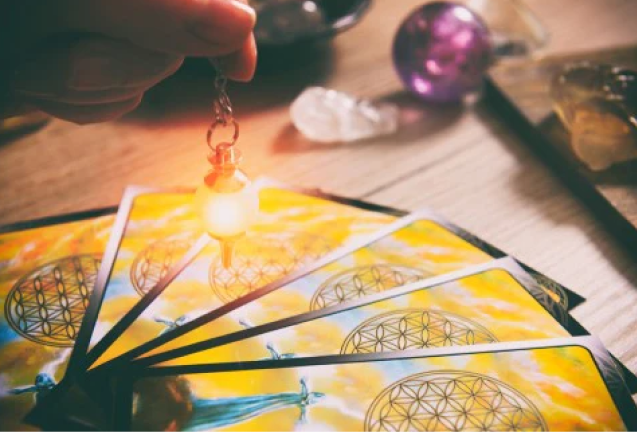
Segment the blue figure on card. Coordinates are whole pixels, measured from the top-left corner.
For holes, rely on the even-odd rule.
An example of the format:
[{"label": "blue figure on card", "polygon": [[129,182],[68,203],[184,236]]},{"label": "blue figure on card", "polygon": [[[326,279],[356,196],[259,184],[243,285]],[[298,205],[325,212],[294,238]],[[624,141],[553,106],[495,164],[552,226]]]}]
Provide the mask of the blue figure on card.
[{"label": "blue figure on card", "polygon": [[184,426],[182,430],[196,431],[217,428],[237,424],[266,413],[291,406],[298,406],[300,410],[299,422],[306,422],[307,407],[314,404],[321,398],[325,396],[322,392],[310,392],[305,379],[300,379],[301,388],[300,392],[286,392],[274,394],[265,394],[252,396],[208,399],[199,399],[193,396],[192,403],[192,416]]},{"label": "blue figure on card", "polygon": [[282,354],[278,352],[278,351],[271,342],[267,342],[266,344],[266,348],[270,353],[270,359],[275,360],[279,360],[292,358],[296,357],[296,354],[292,353],[284,353]]},{"label": "blue figure on card", "polygon": [[34,385],[28,386],[18,387],[8,391],[10,394],[17,395],[25,393],[34,393],[35,400],[36,404],[41,398],[45,396],[55,387],[56,383],[55,381],[49,374],[41,372],[36,376],[35,380]]},{"label": "blue figure on card", "polygon": [[[297,354],[291,353],[285,353],[281,354],[271,342],[266,342],[266,348],[270,354],[270,357],[259,359],[260,360],[280,360],[284,359],[295,358]],[[240,325],[247,329],[255,327],[250,323],[244,319],[240,319],[239,322]]]},{"label": "blue figure on card", "polygon": [[[163,430],[167,429],[196,431],[214,429],[241,423],[264,414],[288,407],[297,406],[300,410],[298,422],[305,423],[307,415],[307,407],[314,404],[326,394],[310,391],[304,377],[300,381],[300,392],[286,392],[246,396],[215,398],[199,398],[194,394],[186,377],[177,376],[158,379],[141,380],[136,386],[133,399],[133,430]],[[271,355],[264,360],[282,360],[295,357],[293,353],[280,353],[269,341],[265,347]],[[161,322],[169,326],[171,322],[176,324],[173,328],[177,327],[180,319],[173,321],[155,318],[156,322]],[[248,322],[240,319],[239,323],[246,328],[254,327]]]},{"label": "blue figure on card", "polygon": [[300,379],[300,392],[286,392],[230,397],[208,398],[199,398],[193,391],[189,380],[181,375],[141,380],[136,385],[133,396],[133,407],[132,430],[186,430],[195,431],[215,429],[242,423],[259,416],[290,407],[298,407],[300,411],[297,422],[302,423],[306,421],[308,407],[317,403],[326,394],[319,392],[310,391],[305,378]]},{"label": "blue figure on card", "polygon": [[155,322],[163,324],[166,326],[159,334],[158,336],[165,334],[179,327],[185,323],[187,319],[187,315],[183,315],[174,320],[174,321],[166,318],[160,317],[155,317],[153,318]]}]

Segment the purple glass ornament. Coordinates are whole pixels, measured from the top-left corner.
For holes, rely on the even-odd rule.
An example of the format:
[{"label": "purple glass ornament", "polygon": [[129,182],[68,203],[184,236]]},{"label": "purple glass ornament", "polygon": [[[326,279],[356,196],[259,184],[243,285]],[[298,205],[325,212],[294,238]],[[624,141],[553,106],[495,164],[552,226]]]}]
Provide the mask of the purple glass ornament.
[{"label": "purple glass ornament", "polygon": [[393,45],[393,61],[398,74],[406,87],[415,94],[428,101],[448,103],[462,100],[464,96],[476,91],[481,87],[484,74],[492,62],[493,54],[489,30],[482,20],[469,9],[461,5],[449,2],[432,2],[420,7],[407,17],[398,30]]}]

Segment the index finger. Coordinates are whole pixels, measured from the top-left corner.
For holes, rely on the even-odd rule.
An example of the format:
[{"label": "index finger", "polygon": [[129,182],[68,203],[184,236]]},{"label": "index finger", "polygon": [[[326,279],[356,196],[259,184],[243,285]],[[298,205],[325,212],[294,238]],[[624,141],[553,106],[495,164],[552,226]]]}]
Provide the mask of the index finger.
[{"label": "index finger", "polygon": [[61,27],[74,31],[99,33],[108,36],[127,40],[141,47],[157,51],[188,56],[215,56],[224,55],[237,51],[251,34],[256,20],[255,11],[243,2],[236,0],[64,0],[53,2],[56,8],[63,8],[65,14],[58,14]]}]

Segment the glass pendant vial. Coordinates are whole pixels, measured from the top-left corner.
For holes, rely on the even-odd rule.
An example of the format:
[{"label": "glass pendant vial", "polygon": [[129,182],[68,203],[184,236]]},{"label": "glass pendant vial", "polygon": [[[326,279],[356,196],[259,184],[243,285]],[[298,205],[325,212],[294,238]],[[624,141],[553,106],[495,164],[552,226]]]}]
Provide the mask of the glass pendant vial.
[{"label": "glass pendant vial", "polygon": [[213,166],[203,183],[196,191],[194,199],[195,208],[201,220],[203,227],[208,234],[221,243],[222,262],[225,268],[230,267],[234,242],[245,234],[254,222],[258,213],[258,193],[247,176],[237,168],[241,154],[231,146],[225,146],[221,144],[209,159]]}]

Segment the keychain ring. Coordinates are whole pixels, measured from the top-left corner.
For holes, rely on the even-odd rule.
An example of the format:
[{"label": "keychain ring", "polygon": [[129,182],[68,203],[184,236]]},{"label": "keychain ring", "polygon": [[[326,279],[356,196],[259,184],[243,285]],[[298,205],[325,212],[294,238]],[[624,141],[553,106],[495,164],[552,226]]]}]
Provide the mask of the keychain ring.
[{"label": "keychain ring", "polygon": [[238,139],[239,133],[239,126],[235,119],[231,119],[228,123],[224,124],[216,121],[211,124],[207,132],[207,136],[206,138],[208,146],[212,150],[210,151],[215,151],[216,146],[212,145],[212,140],[213,134],[217,128],[220,123],[225,127],[232,126],[234,129],[233,135],[231,141],[226,143],[229,147],[234,145]]}]

